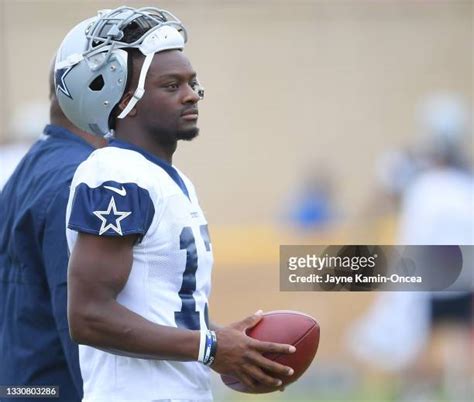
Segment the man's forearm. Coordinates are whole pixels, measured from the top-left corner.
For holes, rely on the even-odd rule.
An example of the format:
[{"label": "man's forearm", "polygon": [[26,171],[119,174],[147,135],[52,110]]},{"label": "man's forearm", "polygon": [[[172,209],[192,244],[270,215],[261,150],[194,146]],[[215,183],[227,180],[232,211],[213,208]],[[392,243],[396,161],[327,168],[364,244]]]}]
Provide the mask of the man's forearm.
[{"label": "man's forearm", "polygon": [[200,337],[201,332],[159,325],[154,323],[133,312],[112,299],[105,305],[93,307],[89,305],[89,314],[82,312],[80,319],[74,318],[71,328],[81,328],[77,331],[71,331],[74,339],[77,343],[85,344],[117,354],[132,357],[147,359],[190,361],[197,360],[198,356]]}]

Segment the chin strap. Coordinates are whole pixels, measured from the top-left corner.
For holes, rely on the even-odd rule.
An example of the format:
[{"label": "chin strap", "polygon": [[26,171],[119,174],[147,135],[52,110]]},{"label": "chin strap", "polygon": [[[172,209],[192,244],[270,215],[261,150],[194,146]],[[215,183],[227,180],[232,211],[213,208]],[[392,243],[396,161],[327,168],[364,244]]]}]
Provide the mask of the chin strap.
[{"label": "chin strap", "polygon": [[148,71],[152,61],[155,53],[151,53],[146,56],[142,67],[139,78],[138,85],[132,97],[129,102],[125,108],[118,117],[120,119],[124,119],[137,103],[143,96],[145,92],[144,88],[145,80]]}]

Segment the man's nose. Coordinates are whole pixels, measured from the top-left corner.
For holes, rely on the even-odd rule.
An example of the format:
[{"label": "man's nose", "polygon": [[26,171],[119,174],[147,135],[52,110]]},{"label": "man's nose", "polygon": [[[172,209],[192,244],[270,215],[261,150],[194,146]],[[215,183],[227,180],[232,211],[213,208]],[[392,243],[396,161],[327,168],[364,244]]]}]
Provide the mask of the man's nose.
[{"label": "man's nose", "polygon": [[201,99],[197,91],[196,91],[189,85],[187,85],[185,90],[186,92],[183,98],[183,103],[196,103]]}]

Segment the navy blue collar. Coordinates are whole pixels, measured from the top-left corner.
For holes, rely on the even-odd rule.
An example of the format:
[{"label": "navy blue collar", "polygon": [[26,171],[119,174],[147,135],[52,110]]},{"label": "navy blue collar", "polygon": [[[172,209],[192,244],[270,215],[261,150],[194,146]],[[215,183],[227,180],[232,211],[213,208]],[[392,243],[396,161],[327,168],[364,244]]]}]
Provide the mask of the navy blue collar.
[{"label": "navy blue collar", "polygon": [[135,151],[139,153],[151,162],[161,167],[180,188],[185,195],[190,199],[188,191],[184,182],[174,167],[165,161],[152,154],[140,147],[130,143],[115,138],[111,138],[109,142],[109,146],[121,148]]},{"label": "navy blue collar", "polygon": [[57,125],[47,124],[43,131],[44,134],[55,138],[68,140],[80,143],[86,145],[92,149],[95,149],[94,146],[82,138],[65,128]]}]

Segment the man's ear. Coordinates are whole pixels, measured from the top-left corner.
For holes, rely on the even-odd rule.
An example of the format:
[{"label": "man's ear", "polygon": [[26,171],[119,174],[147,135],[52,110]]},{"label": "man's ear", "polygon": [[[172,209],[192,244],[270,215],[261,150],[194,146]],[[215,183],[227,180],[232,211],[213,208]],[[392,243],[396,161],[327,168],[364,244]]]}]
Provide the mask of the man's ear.
[{"label": "man's ear", "polygon": [[[122,98],[118,105],[120,112],[122,112],[126,107],[132,98],[134,93],[135,92],[128,91]],[[128,116],[135,116],[136,114],[136,107],[133,107],[127,115]]]}]

